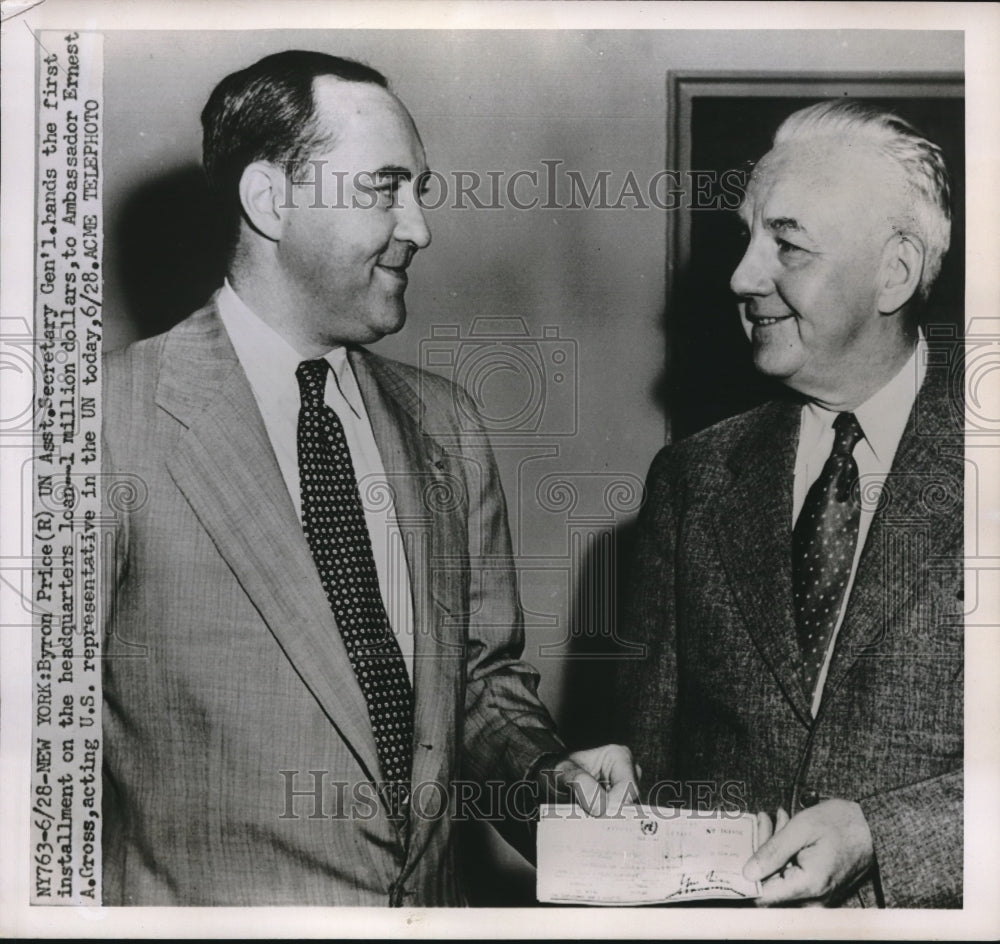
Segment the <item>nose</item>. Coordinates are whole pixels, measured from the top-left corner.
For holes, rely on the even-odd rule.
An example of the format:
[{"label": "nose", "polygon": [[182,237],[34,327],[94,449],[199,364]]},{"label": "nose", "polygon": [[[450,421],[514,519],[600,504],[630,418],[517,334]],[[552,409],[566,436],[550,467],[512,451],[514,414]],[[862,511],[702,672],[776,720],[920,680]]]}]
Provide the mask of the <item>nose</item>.
[{"label": "nose", "polygon": [[418,249],[426,248],[431,243],[431,234],[425,218],[423,209],[411,183],[407,188],[401,188],[398,195],[397,205],[395,209],[397,223],[393,234],[396,239],[410,243]]},{"label": "nose", "polygon": [[765,239],[752,238],[741,260],[731,276],[730,288],[738,297],[769,295],[774,289]]}]

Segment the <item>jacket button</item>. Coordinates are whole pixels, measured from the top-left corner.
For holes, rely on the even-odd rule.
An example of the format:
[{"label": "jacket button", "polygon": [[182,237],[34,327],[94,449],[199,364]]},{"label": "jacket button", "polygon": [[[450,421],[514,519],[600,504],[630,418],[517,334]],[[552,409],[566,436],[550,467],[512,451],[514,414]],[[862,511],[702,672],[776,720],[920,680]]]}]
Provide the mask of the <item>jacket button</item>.
[{"label": "jacket button", "polygon": [[803,807],[807,808],[815,806],[820,801],[820,794],[814,789],[805,789],[801,794],[800,800]]}]

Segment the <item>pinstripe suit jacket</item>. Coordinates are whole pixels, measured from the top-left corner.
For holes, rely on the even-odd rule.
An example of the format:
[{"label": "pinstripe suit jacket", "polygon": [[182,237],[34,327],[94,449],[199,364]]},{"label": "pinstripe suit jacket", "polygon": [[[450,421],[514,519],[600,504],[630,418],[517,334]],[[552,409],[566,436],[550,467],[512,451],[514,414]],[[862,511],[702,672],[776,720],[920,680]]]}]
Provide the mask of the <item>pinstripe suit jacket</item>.
[{"label": "pinstripe suit jacket", "polygon": [[380,779],[376,747],[360,691],[249,386],[212,303],[167,333],[106,357],[104,378],[104,459],[116,550],[105,611],[103,899],[108,904],[183,904],[450,905],[464,903],[454,830],[442,796],[455,777],[516,780],[544,752],[562,749],[548,714],[535,695],[537,674],[519,659],[523,641],[504,501],[492,455],[481,429],[469,429],[467,397],[449,382],[358,349],[349,353],[392,489],[412,584],[415,614],[415,738],[409,842],[368,785]]},{"label": "pinstripe suit jacket", "polygon": [[623,671],[624,739],[632,746],[648,786],[674,778],[685,787],[660,786],[658,798],[723,804],[728,800],[773,812],[779,804],[794,813],[826,796],[859,801],[872,830],[878,868],[845,903],[905,907],[956,907],[962,895],[963,643],[963,461],[961,373],[931,365],[909,418],[864,548],[816,719],[799,678],[791,577],[792,489],[800,406],[773,402],[663,450],[651,464],[646,504],[640,518],[637,559],[629,607],[629,631],[647,646],[647,657]]}]

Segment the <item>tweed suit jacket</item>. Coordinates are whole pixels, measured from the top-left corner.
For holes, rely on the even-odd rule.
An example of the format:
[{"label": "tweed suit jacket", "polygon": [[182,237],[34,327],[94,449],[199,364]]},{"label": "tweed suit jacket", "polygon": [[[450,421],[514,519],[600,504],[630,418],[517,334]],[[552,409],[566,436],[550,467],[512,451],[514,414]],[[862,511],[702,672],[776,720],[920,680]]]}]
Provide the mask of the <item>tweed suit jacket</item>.
[{"label": "tweed suit jacket", "polygon": [[859,802],[873,833],[876,867],[843,903],[903,907],[958,907],[962,901],[963,759],[963,459],[961,373],[931,365],[905,428],[861,557],[816,718],[800,679],[791,576],[793,474],[801,406],[772,402],[662,450],[652,464],[639,532],[626,629],[646,647],[646,659],[630,662],[622,674],[623,739],[632,746],[654,800],[774,811],[780,805],[793,814],[825,797]]},{"label": "tweed suit jacket", "polygon": [[463,391],[441,378],[354,348],[349,353],[392,490],[412,587],[415,616],[413,797],[408,831],[393,820],[371,785],[382,779],[367,710],[249,385],[213,303],[165,334],[107,356],[104,377],[104,451],[109,517],[116,522],[112,571],[105,608],[103,897],[106,904],[249,905],[452,905],[464,903],[454,825],[445,795],[455,778],[517,780],[542,753],[562,750],[550,717],[535,695],[538,674],[520,659],[523,640],[504,499],[491,452]]}]

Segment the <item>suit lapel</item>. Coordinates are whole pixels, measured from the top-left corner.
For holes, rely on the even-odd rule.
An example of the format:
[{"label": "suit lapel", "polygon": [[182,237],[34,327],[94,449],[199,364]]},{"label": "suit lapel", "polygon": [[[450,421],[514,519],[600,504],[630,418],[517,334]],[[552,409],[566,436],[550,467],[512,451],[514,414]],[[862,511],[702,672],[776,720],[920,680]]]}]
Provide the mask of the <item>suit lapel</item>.
[{"label": "suit lapel", "polygon": [[955,498],[962,495],[962,434],[951,411],[944,382],[937,368],[931,367],[906,425],[883,492],[883,498],[870,527],[827,678],[827,691],[834,692],[859,658],[867,652],[877,654],[879,643],[898,629],[896,615],[907,610],[915,596],[928,584],[924,573],[939,559],[962,554],[963,505]]},{"label": "suit lapel", "polygon": [[175,329],[167,339],[157,391],[157,404],[187,426],[167,464],[170,474],[272,632],[283,651],[370,777],[376,778],[379,767],[365,703],[316,572],[314,562],[292,504],[249,385],[213,305]]},{"label": "suit lapel", "polygon": [[760,653],[770,667],[783,692],[805,725],[811,723],[810,706],[799,676],[800,656],[796,635],[791,580],[791,523],[793,478],[800,409],[792,403],[778,402],[769,404],[732,450],[727,462],[732,476],[728,488],[722,492],[715,524],[719,552],[732,588],[748,629]]},{"label": "suit lapel", "polygon": [[[449,618],[456,604],[439,591],[434,572],[468,552],[461,519],[454,514],[450,497],[456,496],[456,484],[463,481],[447,452],[422,427],[423,407],[415,391],[384,360],[356,348],[349,354],[393,495],[398,525],[404,542],[414,608],[414,682],[415,696],[413,784],[441,782],[453,765],[451,749],[458,723],[455,712],[460,703],[465,663],[464,639],[459,623]],[[416,815],[411,822],[410,859],[418,856],[432,833],[433,820]]]}]

